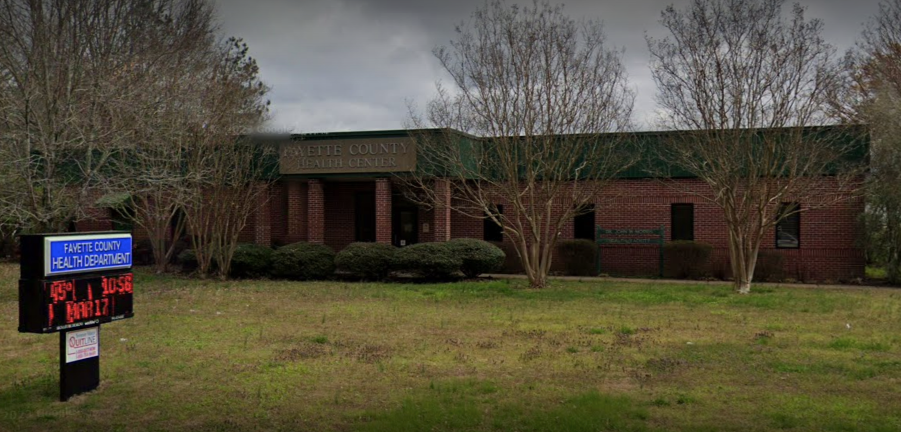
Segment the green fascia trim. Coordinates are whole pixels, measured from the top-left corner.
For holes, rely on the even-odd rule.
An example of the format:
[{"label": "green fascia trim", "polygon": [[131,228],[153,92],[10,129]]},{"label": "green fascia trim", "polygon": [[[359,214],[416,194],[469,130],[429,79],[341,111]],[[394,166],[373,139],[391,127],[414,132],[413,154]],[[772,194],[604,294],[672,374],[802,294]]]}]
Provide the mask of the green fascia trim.
[{"label": "green fascia trim", "polygon": [[[631,153],[640,152],[642,157],[637,163],[618,174],[615,178],[622,179],[646,179],[661,177],[655,173],[663,172],[667,174],[664,178],[696,178],[693,174],[677,166],[673,166],[660,159],[654,153],[646,150],[655,146],[666,145],[666,140],[697,134],[697,131],[652,131],[611,134],[602,134],[599,138],[603,140],[605,136],[623,139],[622,151]],[[870,136],[866,125],[832,125],[800,128],[804,135],[816,139],[817,135],[838,133],[841,144],[852,143],[852,151],[845,154],[844,163],[866,163],[868,160]],[[765,135],[783,133],[790,128],[757,129],[756,134]],[[476,139],[490,144],[490,138]],[[831,136],[826,142],[834,142],[836,136]],[[836,173],[831,170],[827,175]]]},{"label": "green fascia trim", "polygon": [[[641,159],[635,164],[619,173],[615,178],[622,179],[647,179],[661,177],[655,173],[664,172],[667,178],[696,178],[692,173],[670,165],[644,149],[667,144],[665,140],[700,133],[696,131],[648,131],[646,132],[634,132],[602,134],[598,138],[610,137],[623,140],[622,151],[631,153],[638,152],[642,154]],[[245,137],[253,141],[281,140],[288,139],[293,141],[314,140],[362,139],[380,137],[409,137],[416,139],[416,135],[429,134],[447,134],[449,139],[453,139],[461,146],[466,146],[461,151],[467,171],[471,171],[477,160],[478,153],[490,147],[492,139],[488,137],[478,137],[452,129],[423,129],[405,130],[392,130],[360,131],[297,134],[285,135],[249,135]],[[833,125],[801,128],[806,136],[815,137],[820,134],[841,133],[842,143],[854,143],[854,151],[846,154],[845,162],[859,163],[868,161],[870,136],[866,125]],[[278,155],[274,154],[266,164],[265,177],[270,179],[279,178],[309,179],[316,178],[377,178],[403,175],[408,172],[385,173],[381,172],[363,173],[291,175],[279,176],[278,171]],[[434,177],[449,177],[451,167],[423,166],[421,157],[417,159],[417,172]],[[789,128],[757,129],[758,135],[777,134]],[[560,140],[580,135],[561,135]]]},{"label": "green fascia trim", "polygon": [[350,139],[390,137],[408,137],[416,133],[428,133],[449,132],[458,135],[471,138],[478,139],[478,138],[457,130],[449,129],[431,128],[433,129],[404,129],[382,130],[358,131],[324,132],[299,133],[295,134],[250,134],[246,137],[256,140],[258,139],[267,140],[290,140],[294,141],[315,140],[327,140]]},{"label": "green fascia trim", "polygon": [[95,201],[94,205],[100,208],[113,208],[120,207],[125,205],[129,202],[131,198],[131,194],[127,192],[120,192],[118,193],[110,193],[102,196]]}]

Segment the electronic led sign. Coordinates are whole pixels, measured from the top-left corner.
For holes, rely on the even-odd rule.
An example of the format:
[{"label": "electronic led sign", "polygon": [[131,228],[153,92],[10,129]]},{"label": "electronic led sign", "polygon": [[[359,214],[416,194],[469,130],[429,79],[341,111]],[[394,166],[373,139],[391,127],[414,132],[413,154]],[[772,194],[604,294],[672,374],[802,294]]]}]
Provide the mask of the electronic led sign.
[{"label": "electronic led sign", "polygon": [[20,236],[19,331],[25,333],[60,333],[60,399],[66,402],[71,396],[96,389],[99,384],[100,324],[133,317],[134,276],[132,272],[132,235],[126,232],[103,232],[99,233],[65,234],[37,234]]}]

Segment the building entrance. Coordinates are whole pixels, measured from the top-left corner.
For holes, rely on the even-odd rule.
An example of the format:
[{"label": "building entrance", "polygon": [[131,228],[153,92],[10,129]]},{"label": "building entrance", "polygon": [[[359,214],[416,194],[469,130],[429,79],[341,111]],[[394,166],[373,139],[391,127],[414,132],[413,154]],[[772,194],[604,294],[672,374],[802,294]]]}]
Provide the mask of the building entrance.
[{"label": "building entrance", "polygon": [[355,206],[354,210],[355,218],[355,242],[376,242],[376,211],[375,196],[374,192],[358,192],[355,196]]},{"label": "building entrance", "polygon": [[392,213],[392,244],[399,247],[410,245],[418,242],[418,210],[415,206],[407,204],[407,205],[402,204],[394,207]]}]

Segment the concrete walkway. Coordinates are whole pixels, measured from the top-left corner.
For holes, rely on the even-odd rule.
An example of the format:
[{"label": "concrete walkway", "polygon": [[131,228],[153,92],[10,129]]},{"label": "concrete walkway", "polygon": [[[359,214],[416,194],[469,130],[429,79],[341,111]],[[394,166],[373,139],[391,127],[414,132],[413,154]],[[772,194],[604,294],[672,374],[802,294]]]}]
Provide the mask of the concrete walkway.
[{"label": "concrete walkway", "polygon": [[[578,276],[549,276],[550,280],[585,282],[618,282],[652,284],[656,283],[677,284],[733,286],[731,281],[711,280],[654,279],[642,278],[600,277]],[[888,285],[880,285],[827,284],[783,283],[759,282],[752,282],[752,293],[754,286],[829,289],[870,288],[887,289],[897,289],[901,288]],[[495,279],[527,279],[526,275],[518,274],[486,274],[481,277],[489,277]]]}]

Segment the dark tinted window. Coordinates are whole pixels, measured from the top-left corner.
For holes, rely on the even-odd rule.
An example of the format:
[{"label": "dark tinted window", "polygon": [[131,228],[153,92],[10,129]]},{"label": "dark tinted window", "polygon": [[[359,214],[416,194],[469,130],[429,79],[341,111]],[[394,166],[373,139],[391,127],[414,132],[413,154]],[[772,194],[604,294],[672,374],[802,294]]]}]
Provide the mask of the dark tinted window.
[{"label": "dark tinted window", "polygon": [[[488,241],[500,242],[503,241],[503,228],[486,215],[486,217],[483,221],[483,240]],[[495,214],[499,215],[503,214],[503,205],[496,205],[494,208]]]},{"label": "dark tinted window", "polygon": [[582,211],[586,213],[575,216],[574,221],[574,228],[573,239],[585,239],[595,241],[595,212],[593,204],[588,204],[582,207]]},{"label": "dark tinted window", "polygon": [[694,206],[690,203],[685,204],[672,204],[671,209],[671,226],[672,234],[671,239],[675,241],[679,240],[694,241]]},{"label": "dark tinted window", "polygon": [[783,203],[779,211],[783,214],[791,213],[776,224],[776,248],[799,248],[800,244],[800,213],[797,213],[799,207],[797,203]]}]

